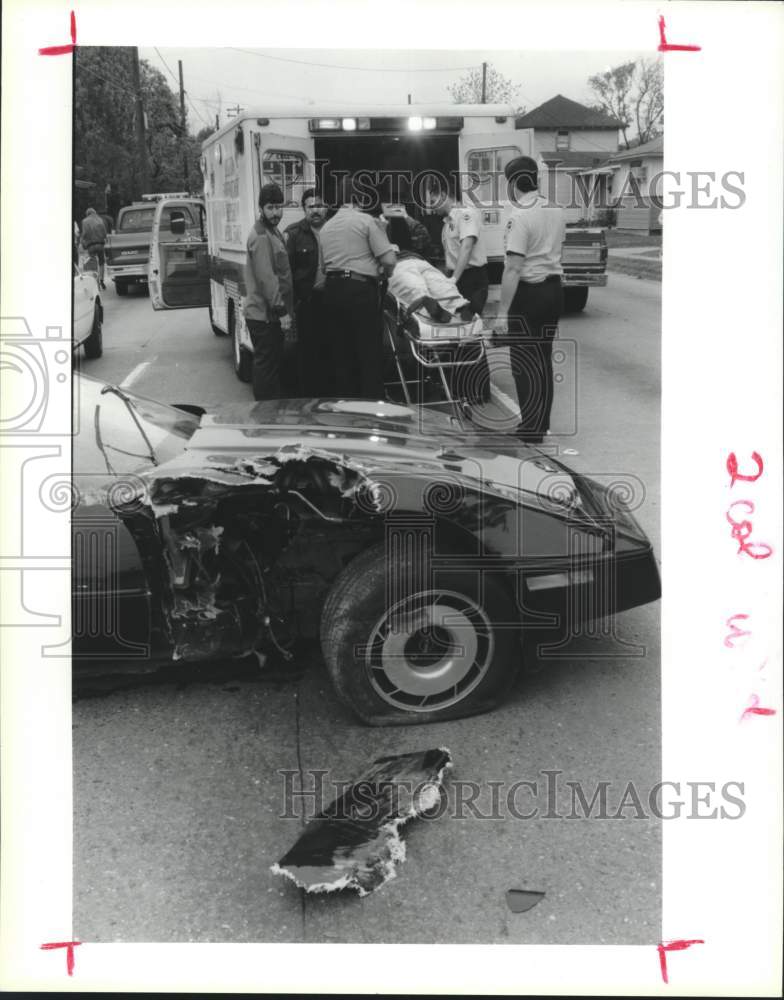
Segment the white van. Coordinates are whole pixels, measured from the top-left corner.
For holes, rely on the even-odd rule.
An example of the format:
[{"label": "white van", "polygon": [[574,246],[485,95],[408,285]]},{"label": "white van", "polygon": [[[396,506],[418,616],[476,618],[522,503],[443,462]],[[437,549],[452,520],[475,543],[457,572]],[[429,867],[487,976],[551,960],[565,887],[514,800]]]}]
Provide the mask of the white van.
[{"label": "white van", "polygon": [[[440,105],[347,109],[280,108],[242,114],[205,140],[201,159],[207,234],[201,245],[192,235],[172,231],[160,232],[165,202],[158,204],[152,242],[149,284],[154,309],[183,308],[208,304],[213,332],[233,337],[235,369],[241,380],[250,379],[251,346],[242,311],[247,237],[258,215],[258,196],[262,185],[273,181],[283,189],[285,201],[281,229],[302,218],[301,199],[304,190],[317,185],[329,202],[338,176],[361,171],[371,173],[382,201],[401,202],[428,227],[435,248],[440,247],[441,220],[422,212],[426,191],[435,184],[435,176],[460,175],[464,201],[481,207],[492,282],[500,280],[506,218],[504,166],[517,155],[534,156],[532,130],[516,128],[515,111],[510,105]],[[579,309],[584,305],[588,285],[605,285],[606,251],[602,230],[567,230],[567,243],[575,242],[572,267],[564,253],[565,284],[577,286]]]}]

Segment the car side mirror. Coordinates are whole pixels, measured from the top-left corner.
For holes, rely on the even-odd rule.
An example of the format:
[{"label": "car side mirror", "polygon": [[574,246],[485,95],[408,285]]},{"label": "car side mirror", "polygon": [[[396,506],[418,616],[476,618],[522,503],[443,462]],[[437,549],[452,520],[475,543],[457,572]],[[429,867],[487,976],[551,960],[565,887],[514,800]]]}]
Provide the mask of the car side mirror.
[{"label": "car side mirror", "polygon": [[184,235],[186,230],[186,222],[184,213],[180,211],[171,211],[169,230],[174,235]]}]

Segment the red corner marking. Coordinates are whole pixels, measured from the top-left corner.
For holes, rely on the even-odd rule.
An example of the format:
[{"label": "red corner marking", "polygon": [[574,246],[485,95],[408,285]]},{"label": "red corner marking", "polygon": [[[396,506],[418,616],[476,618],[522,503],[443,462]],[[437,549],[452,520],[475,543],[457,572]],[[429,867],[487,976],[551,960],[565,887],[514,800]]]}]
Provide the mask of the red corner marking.
[{"label": "red corner marking", "polygon": [[743,712],[740,718],[740,722],[743,722],[749,715],[772,716],[776,714],[776,709],[765,707],[761,707],[759,703],[759,698],[757,694],[752,694],[749,706]]},{"label": "red corner marking", "polygon": [[705,940],[699,939],[693,939],[691,940],[675,940],[667,942],[662,942],[657,945],[657,949],[659,954],[660,966],[662,978],[665,984],[669,983],[666,954],[669,951],[677,951],[684,950],[695,944],[703,944]]},{"label": "red corner marking", "polygon": [[52,950],[65,948],[66,952],[67,974],[72,977],[75,963],[74,956],[74,948],[83,944],[79,941],[68,941],[66,942],[51,942],[45,943],[40,946],[42,950]]},{"label": "red corner marking", "polygon": [[693,45],[671,44],[667,42],[665,31],[665,22],[664,18],[661,14],[658,19],[660,39],[660,43],[657,50],[661,52],[674,51],[701,51],[701,47],[697,45]]},{"label": "red corner marking", "polygon": [[76,27],[75,14],[71,10],[70,17],[70,26],[71,44],[67,45],[54,46],[39,48],[39,54],[48,56],[53,55],[59,55],[72,53],[76,46]]}]

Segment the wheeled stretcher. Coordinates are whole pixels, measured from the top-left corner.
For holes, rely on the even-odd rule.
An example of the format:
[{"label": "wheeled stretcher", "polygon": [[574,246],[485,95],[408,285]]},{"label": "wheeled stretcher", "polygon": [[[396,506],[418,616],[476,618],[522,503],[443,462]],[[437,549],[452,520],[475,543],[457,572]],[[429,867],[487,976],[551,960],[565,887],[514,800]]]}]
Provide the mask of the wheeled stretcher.
[{"label": "wheeled stretcher", "polygon": [[[388,394],[410,404],[428,405],[467,408],[467,401],[454,393],[455,369],[468,369],[481,364],[485,357],[485,332],[481,318],[475,315],[467,321],[451,313],[449,321],[440,322],[430,317],[421,297],[408,305],[387,291],[383,305],[383,318],[385,358],[385,383]],[[460,383],[465,384],[467,378],[461,378]]]}]

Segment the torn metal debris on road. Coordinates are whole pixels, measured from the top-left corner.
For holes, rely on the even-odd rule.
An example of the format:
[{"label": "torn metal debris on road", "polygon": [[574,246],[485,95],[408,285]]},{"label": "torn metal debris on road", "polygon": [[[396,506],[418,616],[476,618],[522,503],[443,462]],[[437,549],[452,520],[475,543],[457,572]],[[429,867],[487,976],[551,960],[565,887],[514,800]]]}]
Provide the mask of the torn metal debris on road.
[{"label": "torn metal debris on road", "polygon": [[399,829],[409,820],[424,814],[439,802],[444,773],[452,764],[451,752],[445,747],[413,753],[379,758],[337,799],[307,824],[301,837],[271,870],[276,874],[285,875],[306,891],[314,893],[353,889],[362,897],[396,876],[396,865],[406,859],[406,847],[399,835]]}]

